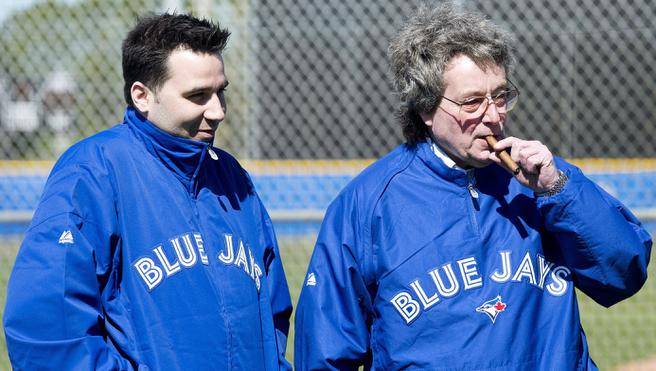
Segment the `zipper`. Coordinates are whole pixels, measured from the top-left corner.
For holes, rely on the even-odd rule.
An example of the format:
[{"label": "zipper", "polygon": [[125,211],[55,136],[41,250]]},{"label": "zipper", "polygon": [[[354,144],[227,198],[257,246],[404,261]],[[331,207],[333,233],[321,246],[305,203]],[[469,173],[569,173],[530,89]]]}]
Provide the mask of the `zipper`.
[{"label": "zipper", "polygon": [[[233,332],[230,319],[227,311],[226,297],[220,286],[215,283],[213,279],[217,276],[216,267],[210,263],[205,271],[206,276],[209,284],[213,289],[215,293],[220,299],[221,304],[220,315],[223,320],[226,332],[227,362],[226,369],[233,369],[233,359],[234,347]],[[204,220],[201,218],[198,205],[200,193],[200,181],[205,175],[202,170],[206,155],[208,155],[214,161],[219,160],[218,156],[209,144],[202,154],[199,163],[198,168],[193,176],[190,191],[190,195],[192,207],[198,232],[205,237],[204,242],[207,247],[207,236],[205,233]],[[206,252],[209,259],[213,254],[208,253],[210,249],[206,248]]]},{"label": "zipper", "polygon": [[216,161],[218,160],[218,156],[214,150],[212,149],[211,145],[208,145],[201,155],[199,161],[198,167],[195,172],[191,179],[191,183],[189,189],[189,193],[192,199],[196,200],[198,196],[199,186],[199,178],[204,175],[200,173],[207,153],[212,160]]},{"label": "zipper", "polygon": [[473,202],[477,203],[479,196],[479,194],[476,188],[476,180],[474,174],[474,169],[469,169],[468,171],[467,169],[468,183],[467,188],[471,197]]},{"label": "zipper", "polygon": [[468,179],[467,190],[470,196],[471,202],[468,202],[467,208],[469,213],[470,223],[476,235],[479,235],[480,232],[476,216],[476,212],[480,210],[479,201],[479,193],[476,187],[476,181],[474,172],[474,168],[466,170]]}]

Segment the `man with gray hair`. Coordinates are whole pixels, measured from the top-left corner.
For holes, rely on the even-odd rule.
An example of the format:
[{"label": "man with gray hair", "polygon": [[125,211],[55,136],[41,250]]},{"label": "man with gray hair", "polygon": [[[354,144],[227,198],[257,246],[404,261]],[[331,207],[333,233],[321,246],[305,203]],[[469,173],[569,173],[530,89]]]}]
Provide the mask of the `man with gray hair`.
[{"label": "man with gray hair", "polygon": [[401,103],[399,115],[406,142],[365,170],[343,190],[327,211],[311,261],[296,313],[295,364],[297,370],[320,369],[397,369],[556,370],[595,369],[580,322],[575,287],[602,305],[610,306],[636,293],[644,283],[652,241],[637,219],[624,206],[583,175],[578,168],[553,155],[543,143],[503,135],[506,117],[518,101],[519,91],[509,78],[513,61],[511,37],[487,19],[449,4],[438,7],[422,6],[402,27],[389,46],[394,81]]}]

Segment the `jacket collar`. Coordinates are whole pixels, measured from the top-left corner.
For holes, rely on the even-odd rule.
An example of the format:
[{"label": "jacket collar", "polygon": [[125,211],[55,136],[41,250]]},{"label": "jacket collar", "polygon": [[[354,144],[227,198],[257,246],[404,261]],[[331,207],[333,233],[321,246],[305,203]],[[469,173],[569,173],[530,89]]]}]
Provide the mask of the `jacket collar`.
[{"label": "jacket collar", "polygon": [[[417,152],[419,157],[427,167],[439,177],[452,182],[461,186],[467,186],[470,181],[469,176],[475,178],[475,184],[478,190],[482,190],[486,193],[492,192],[490,187],[501,187],[496,192],[503,192],[507,193],[507,188],[513,176],[497,164],[491,164],[482,168],[476,168],[464,169],[457,166],[453,166],[452,161],[444,161],[444,157],[435,153],[433,147],[433,142],[429,139],[417,145]],[[448,156],[442,151],[443,156]]]},{"label": "jacket collar", "polygon": [[449,168],[456,169],[464,171],[466,171],[466,170],[458,166],[453,159],[450,158],[442,149],[438,144],[433,141],[431,143],[431,149],[436,156],[442,160],[444,164],[448,166]]},{"label": "jacket collar", "polygon": [[[427,139],[426,140],[417,144],[417,153],[419,157],[428,168],[438,176],[446,180],[454,182],[460,185],[466,185],[468,180],[467,177],[467,170],[461,168],[457,166],[453,167],[449,165],[454,161],[446,161],[450,163],[448,165],[442,157],[438,155],[434,152],[432,140]],[[440,153],[446,156],[442,150]]]},{"label": "jacket collar", "polygon": [[133,108],[129,107],[126,109],[124,121],[135,135],[139,141],[143,143],[147,151],[173,172],[177,176],[183,180],[190,181],[194,179],[207,152],[212,144],[174,136],[162,130],[142,116],[140,113]]}]

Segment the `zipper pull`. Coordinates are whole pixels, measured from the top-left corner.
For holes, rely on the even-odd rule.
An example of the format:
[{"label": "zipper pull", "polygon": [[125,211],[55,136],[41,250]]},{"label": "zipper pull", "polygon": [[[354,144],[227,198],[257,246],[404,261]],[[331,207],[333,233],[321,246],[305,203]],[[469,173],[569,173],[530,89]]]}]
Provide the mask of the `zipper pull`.
[{"label": "zipper pull", "polygon": [[218,160],[218,156],[214,150],[210,147],[209,146],[207,150],[210,156],[213,160]]},{"label": "zipper pull", "polygon": [[476,189],[476,181],[474,175],[473,170],[468,170],[467,172],[469,181],[467,187],[471,197],[477,200],[479,196],[479,195]]},{"label": "zipper pull", "polygon": [[472,198],[477,199],[478,199],[479,195],[474,185],[470,184],[469,183],[468,188],[469,192]]}]

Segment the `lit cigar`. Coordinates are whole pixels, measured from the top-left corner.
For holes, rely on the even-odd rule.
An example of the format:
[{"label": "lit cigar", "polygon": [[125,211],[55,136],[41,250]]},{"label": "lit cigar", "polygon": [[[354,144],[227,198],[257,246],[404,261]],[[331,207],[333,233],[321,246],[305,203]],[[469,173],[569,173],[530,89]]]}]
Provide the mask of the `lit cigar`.
[{"label": "lit cigar", "polygon": [[[518,164],[514,161],[511,158],[507,151],[503,150],[501,151],[495,151],[502,162],[508,169],[510,169],[513,174],[516,175],[520,172],[520,168]],[[485,139],[490,147],[493,148],[497,141],[495,137],[490,135],[485,137]]]}]

